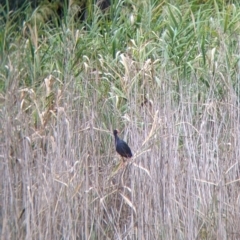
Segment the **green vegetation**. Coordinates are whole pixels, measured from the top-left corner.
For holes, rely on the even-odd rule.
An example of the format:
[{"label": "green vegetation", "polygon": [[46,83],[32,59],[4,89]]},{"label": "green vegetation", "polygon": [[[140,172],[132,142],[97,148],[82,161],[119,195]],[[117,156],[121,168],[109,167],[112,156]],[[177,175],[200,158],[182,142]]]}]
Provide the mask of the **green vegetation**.
[{"label": "green vegetation", "polygon": [[[102,11],[88,0],[85,21],[79,20],[80,6],[73,1],[68,7],[64,4],[62,13],[45,3],[33,10],[29,3],[14,11],[0,8],[0,123],[1,127],[0,170],[0,239],[197,239],[239,239],[240,231],[239,199],[240,119],[239,103],[240,99],[239,68],[240,44],[240,4],[236,1],[211,0],[171,1],[148,0],[128,1],[113,1],[109,9]],[[120,130],[120,137],[127,141],[134,154],[133,160],[121,168],[120,164],[121,158],[115,153],[113,132],[116,127]]]}]

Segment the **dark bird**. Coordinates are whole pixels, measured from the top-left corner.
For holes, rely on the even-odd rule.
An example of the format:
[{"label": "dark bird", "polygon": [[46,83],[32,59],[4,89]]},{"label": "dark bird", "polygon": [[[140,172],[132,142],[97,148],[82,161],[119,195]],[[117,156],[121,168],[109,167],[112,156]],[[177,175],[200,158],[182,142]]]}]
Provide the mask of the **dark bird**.
[{"label": "dark bird", "polygon": [[118,130],[114,130],[113,132],[115,139],[115,144],[117,153],[123,157],[124,158],[131,158],[133,156],[131,150],[125,141],[121,140],[118,136],[117,133],[118,135]]}]

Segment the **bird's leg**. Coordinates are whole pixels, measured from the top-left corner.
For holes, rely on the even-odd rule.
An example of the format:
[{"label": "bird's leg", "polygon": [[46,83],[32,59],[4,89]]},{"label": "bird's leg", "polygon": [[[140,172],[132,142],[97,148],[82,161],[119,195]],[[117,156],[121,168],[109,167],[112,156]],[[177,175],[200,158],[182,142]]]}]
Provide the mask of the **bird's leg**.
[{"label": "bird's leg", "polygon": [[124,167],[124,157],[121,157],[121,165],[120,163],[121,168]]},{"label": "bird's leg", "polygon": [[123,157],[121,156],[120,162],[117,167],[118,170],[122,168],[123,168],[124,164]]},{"label": "bird's leg", "polygon": [[125,168],[127,164],[127,162],[125,158],[121,156],[121,158],[120,162],[117,167],[117,171],[120,169]]},{"label": "bird's leg", "polygon": [[126,167],[128,164],[128,159],[123,157],[122,158],[123,162],[122,160],[123,167]]}]

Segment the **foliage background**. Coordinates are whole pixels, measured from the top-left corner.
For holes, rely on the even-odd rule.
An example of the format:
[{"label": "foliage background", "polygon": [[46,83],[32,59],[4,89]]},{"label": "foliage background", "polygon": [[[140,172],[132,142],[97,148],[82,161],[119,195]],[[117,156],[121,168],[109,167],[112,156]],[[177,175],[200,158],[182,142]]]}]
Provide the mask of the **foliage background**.
[{"label": "foliage background", "polygon": [[[0,105],[1,142],[0,155],[0,239],[240,239],[239,185],[240,132],[239,92],[240,14],[238,1],[183,1],[150,1],[113,1],[109,8],[101,11],[97,5],[87,2],[84,14],[82,6],[73,1],[63,5],[60,12],[55,8],[54,2],[42,4],[35,8],[28,4],[14,10],[2,7],[0,23]],[[133,159],[126,165],[120,166],[121,159],[115,152],[112,132],[116,127],[121,131],[121,135],[129,144],[134,154]]]}]

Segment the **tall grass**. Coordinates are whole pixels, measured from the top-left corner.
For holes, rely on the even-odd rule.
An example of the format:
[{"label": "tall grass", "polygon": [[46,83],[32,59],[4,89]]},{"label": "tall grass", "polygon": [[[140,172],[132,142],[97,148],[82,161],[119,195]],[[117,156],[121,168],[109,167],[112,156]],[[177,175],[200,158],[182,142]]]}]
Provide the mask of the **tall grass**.
[{"label": "tall grass", "polygon": [[[1,18],[0,65],[1,97],[0,210],[0,239],[239,239],[240,233],[239,195],[240,123],[239,98],[239,7],[237,3],[227,5],[217,1],[200,4],[195,1],[172,5],[156,1],[137,2],[129,6],[123,2],[116,3],[104,14],[95,7],[91,18],[84,23],[74,22],[74,9],[62,20],[62,24],[52,22],[48,24],[47,19],[38,19],[38,9],[32,14],[26,9],[24,22],[18,23],[7,13]],[[127,140],[135,156],[122,167],[121,160],[115,151],[112,131],[116,128],[121,129],[121,137]]]}]

